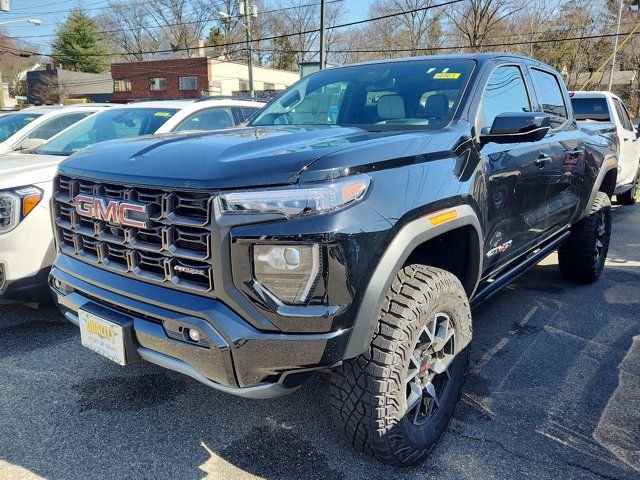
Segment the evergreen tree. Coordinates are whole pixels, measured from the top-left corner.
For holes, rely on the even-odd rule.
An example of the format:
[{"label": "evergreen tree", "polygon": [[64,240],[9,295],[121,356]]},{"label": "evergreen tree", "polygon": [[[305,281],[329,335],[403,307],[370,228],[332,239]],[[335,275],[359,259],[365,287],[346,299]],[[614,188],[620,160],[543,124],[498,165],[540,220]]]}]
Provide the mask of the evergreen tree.
[{"label": "evergreen tree", "polygon": [[100,56],[108,52],[103,40],[102,35],[95,20],[79,9],[71,11],[64,24],[60,25],[56,32],[56,37],[52,45],[53,55],[62,68],[75,71],[93,73],[100,73],[106,70],[108,65],[107,57]]}]

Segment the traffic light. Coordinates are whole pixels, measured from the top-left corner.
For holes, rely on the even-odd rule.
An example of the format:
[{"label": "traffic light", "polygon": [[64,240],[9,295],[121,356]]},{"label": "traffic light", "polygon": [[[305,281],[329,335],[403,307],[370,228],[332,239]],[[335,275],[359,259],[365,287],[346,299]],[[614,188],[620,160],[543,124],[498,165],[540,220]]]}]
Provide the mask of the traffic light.
[{"label": "traffic light", "polygon": [[11,11],[10,10],[10,0],[0,0],[0,11],[7,12]]}]

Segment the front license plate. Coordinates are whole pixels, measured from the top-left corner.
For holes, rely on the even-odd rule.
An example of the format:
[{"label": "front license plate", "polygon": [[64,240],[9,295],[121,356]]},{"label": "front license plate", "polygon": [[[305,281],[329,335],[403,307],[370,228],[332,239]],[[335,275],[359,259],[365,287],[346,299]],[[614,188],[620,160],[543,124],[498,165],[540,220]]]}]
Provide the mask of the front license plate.
[{"label": "front license plate", "polygon": [[90,312],[80,309],[79,316],[82,345],[118,364],[125,365],[126,363],[123,327],[116,323],[112,322]]}]

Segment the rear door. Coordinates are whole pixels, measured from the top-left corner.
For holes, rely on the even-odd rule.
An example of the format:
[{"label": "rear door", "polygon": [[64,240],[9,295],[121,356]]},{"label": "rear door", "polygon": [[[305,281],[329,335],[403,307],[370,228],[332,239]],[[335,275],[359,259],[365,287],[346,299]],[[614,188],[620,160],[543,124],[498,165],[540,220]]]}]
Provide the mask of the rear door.
[{"label": "rear door", "polygon": [[637,138],[632,123],[622,102],[617,98],[609,98],[614,106],[615,113],[619,121],[616,122],[618,137],[620,141],[620,157],[619,162],[621,170],[618,176],[618,184],[631,184],[634,179],[638,164],[638,149]]},{"label": "rear door", "polygon": [[556,73],[536,67],[530,67],[530,73],[536,94],[539,109],[550,114],[552,127],[545,139],[548,148],[545,152],[549,159],[547,163],[539,166],[545,193],[545,218],[541,235],[550,236],[569,225],[578,208],[585,168],[585,144],[575,121],[570,113],[570,103],[565,94],[566,90],[562,86],[562,80]]},{"label": "rear door", "polygon": [[[531,142],[518,142],[513,143],[487,143],[480,148],[480,153],[486,166],[487,184],[487,227],[484,240],[485,250],[485,273],[496,269],[509,260],[528,250],[538,239],[546,221],[544,210],[545,196],[545,187],[538,164],[540,159],[544,159],[548,151],[547,141]],[[483,135],[489,133],[495,117],[502,113],[532,111],[533,106],[521,66],[514,64],[500,64],[493,69],[482,91],[475,122],[476,131]]]}]

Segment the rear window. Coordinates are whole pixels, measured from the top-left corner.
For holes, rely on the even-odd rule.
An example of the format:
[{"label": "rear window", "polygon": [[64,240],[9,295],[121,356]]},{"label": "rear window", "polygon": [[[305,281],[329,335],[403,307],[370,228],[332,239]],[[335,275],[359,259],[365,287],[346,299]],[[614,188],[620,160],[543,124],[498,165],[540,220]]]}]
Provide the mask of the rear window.
[{"label": "rear window", "polygon": [[567,117],[566,107],[564,101],[562,90],[558,82],[558,78],[551,73],[533,68],[531,72],[544,112],[551,115],[551,122],[554,127],[558,126],[566,121]]},{"label": "rear window", "polygon": [[571,101],[576,119],[579,120],[590,120],[608,122],[611,120],[606,98],[578,98],[572,97]]}]

